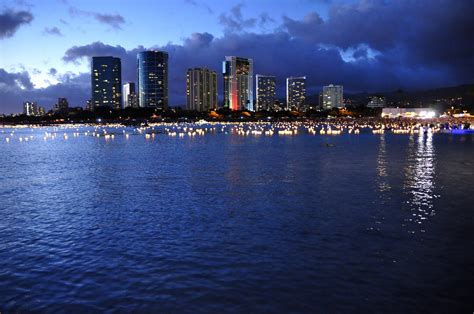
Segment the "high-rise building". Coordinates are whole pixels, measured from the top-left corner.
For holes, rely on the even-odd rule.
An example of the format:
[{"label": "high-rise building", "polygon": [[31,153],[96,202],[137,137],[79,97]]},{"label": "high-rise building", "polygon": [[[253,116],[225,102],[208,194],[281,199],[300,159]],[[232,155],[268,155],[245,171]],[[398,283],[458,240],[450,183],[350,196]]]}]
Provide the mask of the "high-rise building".
[{"label": "high-rise building", "polygon": [[123,103],[124,108],[131,107],[135,108],[138,106],[137,101],[137,97],[135,87],[135,83],[133,82],[129,82],[125,84],[124,84],[122,89]]},{"label": "high-rise building", "polygon": [[100,106],[108,106],[118,110],[122,107],[121,88],[121,62],[120,58],[108,56],[92,57],[91,83],[92,87],[92,104],[93,108]]},{"label": "high-rise building", "polygon": [[208,111],[213,109],[217,109],[217,76],[216,72],[205,68],[194,68],[187,70],[186,81],[187,110]]},{"label": "high-rise building", "polygon": [[275,76],[269,76],[257,74],[256,77],[256,111],[267,110],[273,109],[275,101],[276,87],[276,83]]},{"label": "high-rise building", "polygon": [[253,101],[253,60],[248,58],[244,58],[233,56],[226,56],[223,62],[224,90],[224,107],[233,110],[240,110],[245,109],[253,111],[254,110]]},{"label": "high-rise building", "polygon": [[135,93],[131,93],[130,95],[129,93],[127,100],[130,106],[130,107],[135,108],[139,108],[139,106],[138,95]]},{"label": "high-rise building", "polygon": [[332,84],[327,86],[323,86],[323,109],[342,108],[343,106],[343,86],[339,85],[334,85]]},{"label": "high-rise building", "polygon": [[90,99],[86,101],[86,110],[91,111],[93,111],[92,100]]},{"label": "high-rise building", "polygon": [[37,103],[35,102],[27,101],[23,103],[23,114],[27,115],[28,116],[35,116],[39,115]]},{"label": "high-rise building", "polygon": [[43,106],[39,106],[38,109],[38,115],[40,116],[44,116],[46,113],[46,111],[44,107]]},{"label": "high-rise building", "polygon": [[290,77],[286,79],[286,100],[287,110],[294,110],[294,109],[298,110],[302,109],[305,103],[306,93],[306,76],[300,77]]},{"label": "high-rise building", "polygon": [[369,101],[367,105],[367,107],[372,108],[384,108],[386,104],[386,101],[384,96],[375,95],[373,96],[369,96]]},{"label": "high-rise building", "polygon": [[138,91],[139,107],[154,107],[158,109],[168,109],[168,53],[161,51],[144,51],[137,54],[138,84]]},{"label": "high-rise building", "polygon": [[58,101],[55,107],[55,111],[63,110],[63,111],[68,109],[69,108],[69,104],[67,98],[61,97],[60,98],[59,96]]}]

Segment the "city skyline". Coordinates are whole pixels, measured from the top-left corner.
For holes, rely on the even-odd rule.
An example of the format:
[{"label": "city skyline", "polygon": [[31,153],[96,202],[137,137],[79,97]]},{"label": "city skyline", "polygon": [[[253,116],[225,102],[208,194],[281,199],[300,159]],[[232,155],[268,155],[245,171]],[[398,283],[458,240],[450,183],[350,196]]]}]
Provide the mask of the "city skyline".
[{"label": "city skyline", "polygon": [[[473,58],[470,52],[473,48],[469,31],[474,25],[468,14],[470,6],[469,1],[427,3],[403,1],[392,2],[342,1],[279,1],[277,6],[268,1],[251,2],[228,1],[224,7],[216,1],[184,1],[176,3],[125,2],[119,6],[112,6],[111,2],[69,1],[42,1],[41,6],[29,1],[6,1],[0,11],[0,39],[2,43],[0,63],[0,113],[19,112],[23,102],[29,100],[50,109],[58,97],[68,97],[72,106],[84,106],[90,97],[89,69],[91,57],[95,55],[111,55],[122,59],[123,82],[136,81],[136,52],[151,49],[168,51],[171,56],[169,62],[169,104],[185,106],[185,70],[197,66],[220,70],[222,57],[228,55],[245,56],[254,60],[254,72],[277,76],[277,97],[284,98],[284,77],[307,75],[307,95],[315,95],[325,84],[343,85],[346,92],[376,92],[403,89],[424,89],[472,83]],[[157,19],[163,31],[150,32],[151,26]],[[41,53],[31,53],[30,44],[41,46]],[[218,89],[223,90],[222,79],[218,78]],[[150,12],[156,12],[155,19],[150,18]],[[404,32],[407,27],[411,30],[409,36]],[[208,18],[196,18],[199,14]],[[449,4],[449,10],[442,9]],[[420,10],[426,13],[420,17]]]}]

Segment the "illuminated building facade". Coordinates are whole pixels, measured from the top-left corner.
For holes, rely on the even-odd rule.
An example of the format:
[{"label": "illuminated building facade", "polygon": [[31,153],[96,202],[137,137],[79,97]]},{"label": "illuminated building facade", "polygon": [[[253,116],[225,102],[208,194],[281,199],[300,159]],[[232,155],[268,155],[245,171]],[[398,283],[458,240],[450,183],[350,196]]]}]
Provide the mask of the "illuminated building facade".
[{"label": "illuminated building facade", "polygon": [[216,72],[205,68],[192,68],[187,70],[186,81],[187,110],[204,111],[208,111],[213,109],[217,109],[217,76]]},{"label": "illuminated building facade", "polygon": [[38,106],[36,102],[27,101],[23,103],[23,114],[24,114],[28,116],[35,116],[39,115]]},{"label": "illuminated building facade", "polygon": [[156,51],[145,51],[138,53],[137,58],[138,82],[138,91],[139,107],[153,107],[164,110],[168,109],[168,53],[163,51]]},{"label": "illuminated building facade", "polygon": [[381,113],[382,118],[396,118],[400,117],[409,118],[433,118],[437,116],[436,112],[432,109],[428,108],[383,108],[382,111],[382,115]]},{"label": "illuminated building facade", "polygon": [[297,110],[302,109],[305,103],[306,93],[306,77],[305,76],[301,77],[290,77],[286,79],[286,102],[287,110]]},{"label": "illuminated building facade", "polygon": [[91,76],[92,104],[93,108],[100,106],[108,106],[117,109],[122,109],[121,84],[121,59],[109,56],[101,56],[99,57],[92,57],[92,63]]},{"label": "illuminated building facade", "polygon": [[256,111],[268,110],[273,109],[275,102],[276,87],[276,83],[275,76],[269,76],[257,74],[256,77]]},{"label": "illuminated building facade", "polygon": [[135,108],[138,107],[137,95],[136,92],[135,87],[135,83],[133,82],[129,82],[125,84],[124,83],[122,91],[123,99],[123,104],[124,108],[131,107]]},{"label": "illuminated building facade", "polygon": [[332,85],[332,84],[327,86],[323,86],[323,109],[341,108],[344,106],[343,103],[343,86],[339,85]]},{"label": "illuminated building facade", "polygon": [[228,108],[232,110],[242,110],[244,109],[252,111],[254,110],[253,101],[253,60],[248,58],[244,58],[233,56],[226,56],[223,62],[224,90],[224,108]]}]

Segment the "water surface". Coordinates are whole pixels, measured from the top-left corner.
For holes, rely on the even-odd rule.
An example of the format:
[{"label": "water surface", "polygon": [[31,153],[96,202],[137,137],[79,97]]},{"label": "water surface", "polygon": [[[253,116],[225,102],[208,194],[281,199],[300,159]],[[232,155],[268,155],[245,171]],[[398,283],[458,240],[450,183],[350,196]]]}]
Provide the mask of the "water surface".
[{"label": "water surface", "polygon": [[[55,139],[43,139],[44,129],[18,129],[9,143],[10,129],[0,129],[0,296],[0,311],[55,311],[222,312],[473,312],[472,289],[474,282],[474,214],[474,138],[468,135],[424,134],[401,135],[371,134],[328,136],[301,134],[294,136],[242,136],[221,133],[179,138],[160,134],[148,139],[143,135],[117,136],[113,139],[72,134],[75,130],[60,131]],[[19,137],[34,137],[20,142]]]}]

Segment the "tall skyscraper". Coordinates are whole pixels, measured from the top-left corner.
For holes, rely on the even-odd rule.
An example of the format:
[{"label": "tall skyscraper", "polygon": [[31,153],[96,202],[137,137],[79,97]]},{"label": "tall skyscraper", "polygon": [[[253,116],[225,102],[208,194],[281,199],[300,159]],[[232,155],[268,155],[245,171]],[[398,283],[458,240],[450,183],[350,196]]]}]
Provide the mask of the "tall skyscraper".
[{"label": "tall skyscraper", "polygon": [[269,110],[273,108],[275,102],[276,84],[275,76],[269,76],[257,74],[256,77],[256,111]]},{"label": "tall skyscraper", "polygon": [[108,56],[102,56],[98,57],[93,57],[92,60],[91,83],[92,87],[92,104],[93,108],[100,106],[109,106],[115,109],[119,109],[122,107],[121,88],[121,62],[120,58]]},{"label": "tall skyscraper", "polygon": [[331,84],[327,86],[323,86],[323,109],[331,109],[335,107],[338,108],[342,108],[343,106],[343,87],[344,86]]},{"label": "tall skyscraper", "polygon": [[186,84],[187,106],[187,110],[208,111],[212,109],[217,109],[217,76],[216,72],[205,68],[194,68],[192,69],[188,69],[186,77]]},{"label": "tall skyscraper", "polygon": [[144,51],[137,54],[138,82],[138,89],[139,107],[154,107],[158,109],[168,109],[168,53],[161,51]]},{"label": "tall skyscraper", "polygon": [[254,110],[253,101],[253,60],[251,59],[232,56],[226,56],[223,62],[224,90],[224,107],[233,110],[240,110],[245,109],[253,111]]},{"label": "tall skyscraper", "polygon": [[305,103],[306,93],[306,77],[305,76],[301,77],[290,77],[286,79],[286,96],[287,110],[291,110],[294,109],[298,110],[302,109]]},{"label": "tall skyscraper", "polygon": [[37,103],[35,102],[27,101],[23,103],[23,114],[27,115],[28,116],[35,116],[39,115]]},{"label": "tall skyscraper", "polygon": [[134,108],[138,106],[137,101],[137,97],[135,87],[135,83],[133,82],[128,82],[123,85],[122,93],[123,99],[123,104],[124,108],[130,107],[134,107]]}]

